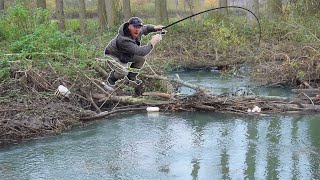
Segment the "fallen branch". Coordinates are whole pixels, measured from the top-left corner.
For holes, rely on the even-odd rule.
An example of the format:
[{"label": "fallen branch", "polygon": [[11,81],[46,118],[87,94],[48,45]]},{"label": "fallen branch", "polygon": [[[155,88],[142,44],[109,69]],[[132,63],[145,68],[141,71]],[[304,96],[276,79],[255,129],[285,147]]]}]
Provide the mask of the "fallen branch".
[{"label": "fallen branch", "polygon": [[173,96],[171,95],[166,93],[156,92],[146,92],[141,95],[144,96],[159,97],[169,99]]},{"label": "fallen branch", "polygon": [[103,118],[112,114],[123,112],[136,111],[141,111],[145,110],[145,112],[147,107],[141,107],[139,108],[135,108],[119,109],[113,110],[109,112],[107,111],[103,112],[91,117],[85,117],[79,119],[82,121],[89,121],[97,119]]},{"label": "fallen branch", "polygon": [[111,96],[110,99],[112,101],[118,101],[123,103],[132,104],[137,104],[154,105],[164,105],[174,103],[171,101],[164,101],[156,100],[141,98],[135,98],[131,96]]},{"label": "fallen branch", "polygon": [[304,93],[310,96],[314,95],[313,96],[320,94],[320,89],[293,89],[290,91],[297,93]]},{"label": "fallen branch", "polygon": [[95,99],[97,99],[97,102],[103,102],[107,100],[114,102],[118,102],[126,104],[133,104],[150,105],[165,105],[170,104],[175,102],[171,101],[165,101],[157,100],[142,98],[137,98],[130,96],[115,96],[117,95],[112,96],[108,96],[104,94],[100,94],[96,93],[91,96]]}]

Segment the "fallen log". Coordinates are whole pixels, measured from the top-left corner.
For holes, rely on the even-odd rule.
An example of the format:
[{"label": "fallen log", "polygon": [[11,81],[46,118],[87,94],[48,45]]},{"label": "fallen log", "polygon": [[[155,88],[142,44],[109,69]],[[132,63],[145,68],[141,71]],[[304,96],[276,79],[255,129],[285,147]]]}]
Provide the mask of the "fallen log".
[{"label": "fallen log", "polygon": [[106,102],[104,101],[120,102],[126,104],[134,104],[151,105],[164,105],[174,103],[173,101],[166,101],[158,100],[143,98],[138,98],[130,96],[109,96],[105,94],[100,94],[94,93],[96,94],[92,94],[92,97],[98,101],[96,102]]},{"label": "fallen log", "polygon": [[320,105],[304,104],[300,104],[303,106],[301,106],[294,104],[282,104],[278,103],[280,104],[274,104],[274,106],[284,111],[305,111],[310,112],[308,111],[319,112],[320,110]]},{"label": "fallen log", "polygon": [[144,96],[157,97],[166,98],[164,99],[169,99],[173,96],[171,94],[158,92],[145,92],[141,95]]},{"label": "fallen log", "polygon": [[304,93],[310,96],[315,96],[319,94],[320,94],[320,89],[293,89],[290,91],[297,93]]},{"label": "fallen log", "polygon": [[79,119],[82,121],[89,121],[97,119],[103,118],[112,114],[123,112],[136,111],[146,111],[146,108],[148,107],[142,107],[138,108],[134,108],[118,109],[110,111],[105,111],[98,114],[94,116],[89,117],[85,117]]}]

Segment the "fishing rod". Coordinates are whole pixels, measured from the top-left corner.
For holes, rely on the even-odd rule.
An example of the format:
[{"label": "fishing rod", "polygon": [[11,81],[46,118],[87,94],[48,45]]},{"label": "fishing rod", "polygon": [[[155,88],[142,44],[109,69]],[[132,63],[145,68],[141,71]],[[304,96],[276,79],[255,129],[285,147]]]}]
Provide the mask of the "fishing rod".
[{"label": "fishing rod", "polygon": [[232,8],[242,9],[247,11],[251,13],[254,16],[258,23],[259,29],[259,39],[258,43],[260,46],[261,35],[262,37],[262,32],[260,22],[258,17],[250,10],[249,9],[238,6],[224,6],[222,7],[214,8],[203,11],[200,12],[189,16],[179,20],[175,22],[163,27],[162,30],[161,34],[165,34],[165,31],[164,30],[172,26],[185,20],[198,15],[211,11],[223,9]]}]

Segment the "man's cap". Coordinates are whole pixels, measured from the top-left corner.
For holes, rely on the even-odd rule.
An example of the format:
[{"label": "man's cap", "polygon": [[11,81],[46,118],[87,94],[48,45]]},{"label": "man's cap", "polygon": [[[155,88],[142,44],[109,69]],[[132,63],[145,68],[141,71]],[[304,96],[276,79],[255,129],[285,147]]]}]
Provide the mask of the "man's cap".
[{"label": "man's cap", "polygon": [[136,17],[133,17],[129,19],[128,23],[133,25],[136,26],[143,26],[143,22],[140,18]]}]

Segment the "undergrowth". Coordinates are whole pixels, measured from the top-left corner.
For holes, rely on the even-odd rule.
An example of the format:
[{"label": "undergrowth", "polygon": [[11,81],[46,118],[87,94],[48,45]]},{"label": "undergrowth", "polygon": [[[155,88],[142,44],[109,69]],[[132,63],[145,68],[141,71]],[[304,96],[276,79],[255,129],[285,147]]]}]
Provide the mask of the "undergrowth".
[{"label": "undergrowth", "polygon": [[[319,22],[320,17],[294,14],[287,14],[277,19],[269,19],[261,15],[262,39],[259,47],[259,30],[256,22],[249,23],[246,16],[237,12],[230,11],[228,16],[216,13],[209,14],[202,18],[184,21],[167,29],[167,33],[149,56],[149,65],[157,71],[170,70],[182,68],[210,68],[214,66],[226,66],[239,63],[248,63],[271,59],[273,54],[282,52],[293,53],[297,49],[290,49],[291,45],[304,47],[309,46],[316,48],[320,42],[319,38],[320,26],[314,22]],[[8,78],[9,68],[13,61],[24,59],[20,62],[26,63],[23,67],[28,68],[41,65],[45,68],[54,68],[69,76],[80,70],[95,76],[90,65],[95,63],[94,58],[103,56],[103,49],[117,33],[117,27],[103,32],[99,31],[97,19],[87,19],[88,30],[86,36],[81,36],[79,32],[79,22],[75,20],[66,20],[66,29],[64,33],[57,30],[57,21],[50,18],[51,12],[39,9],[30,11],[19,4],[10,7],[0,19],[0,56],[1,60],[0,67],[0,76],[2,80]],[[153,19],[145,19],[145,23],[156,24]],[[150,41],[151,36],[144,38],[143,45]],[[9,58],[4,54],[14,54],[19,54]],[[171,18],[171,23],[181,18]],[[30,61],[38,62],[30,66]]]}]

